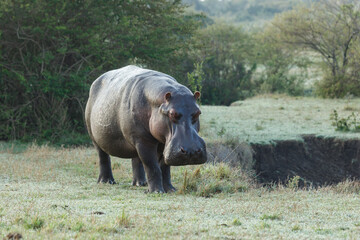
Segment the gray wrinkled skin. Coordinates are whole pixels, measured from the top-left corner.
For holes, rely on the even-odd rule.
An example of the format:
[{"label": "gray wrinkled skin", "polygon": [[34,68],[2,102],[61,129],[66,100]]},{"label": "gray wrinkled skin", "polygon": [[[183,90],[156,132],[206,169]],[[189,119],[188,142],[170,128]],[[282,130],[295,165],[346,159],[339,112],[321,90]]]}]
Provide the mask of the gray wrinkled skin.
[{"label": "gray wrinkled skin", "polygon": [[170,172],[170,165],[202,164],[206,162],[206,148],[204,140],[198,135],[200,110],[196,102],[201,94],[197,92],[193,94],[189,89],[178,83],[170,76],[162,73],[133,66],[128,66],[123,68],[107,72],[94,81],[90,89],[90,93],[85,112],[86,125],[90,136],[99,155],[100,163],[100,173],[98,182],[115,183],[111,169],[110,155],[122,158],[132,158],[133,176],[133,185],[142,186],[148,184],[149,192],[165,192],[176,191],[171,183]]}]

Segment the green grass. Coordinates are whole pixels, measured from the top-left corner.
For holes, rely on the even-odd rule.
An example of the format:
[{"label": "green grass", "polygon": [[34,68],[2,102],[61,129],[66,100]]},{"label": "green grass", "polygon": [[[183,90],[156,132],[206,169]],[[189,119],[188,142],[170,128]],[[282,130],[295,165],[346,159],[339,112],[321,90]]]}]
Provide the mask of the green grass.
[{"label": "green grass", "polygon": [[343,138],[360,138],[360,133],[348,132],[348,133],[336,131],[329,116],[336,110],[342,118],[349,115],[349,110],[359,109],[360,103],[360,99],[322,99],[307,97],[293,97],[274,95],[264,95],[242,101],[235,102],[232,106],[228,107],[220,106],[202,106],[201,125],[201,132],[205,139],[209,142],[217,141],[224,142],[231,138],[236,139],[241,142],[266,143],[277,140],[301,139],[300,135],[309,134],[313,134],[321,136],[333,136]]}]

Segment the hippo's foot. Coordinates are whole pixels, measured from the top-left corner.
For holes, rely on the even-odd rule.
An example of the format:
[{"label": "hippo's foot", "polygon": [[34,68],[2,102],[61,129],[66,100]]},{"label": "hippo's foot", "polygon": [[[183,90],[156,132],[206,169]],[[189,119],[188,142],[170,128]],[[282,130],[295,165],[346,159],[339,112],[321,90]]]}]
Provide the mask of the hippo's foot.
[{"label": "hippo's foot", "polygon": [[98,181],[98,183],[103,183],[116,184],[116,183],[113,177],[107,177],[99,176]]},{"label": "hippo's foot", "polygon": [[156,186],[149,184],[149,187],[147,192],[150,193],[165,193],[165,191],[163,187],[161,186],[163,185],[154,185]]},{"label": "hippo's foot", "polygon": [[176,188],[171,185],[173,184],[164,184],[163,186],[166,193],[169,193],[177,191],[176,190]]},{"label": "hippo's foot", "polygon": [[149,189],[145,191],[146,195],[147,193],[156,194],[162,194],[166,192],[164,190],[160,190],[150,191],[150,189]]},{"label": "hippo's foot", "polygon": [[143,180],[133,179],[132,184],[134,186],[141,186],[139,187],[143,186],[146,186],[147,184],[146,180]]}]

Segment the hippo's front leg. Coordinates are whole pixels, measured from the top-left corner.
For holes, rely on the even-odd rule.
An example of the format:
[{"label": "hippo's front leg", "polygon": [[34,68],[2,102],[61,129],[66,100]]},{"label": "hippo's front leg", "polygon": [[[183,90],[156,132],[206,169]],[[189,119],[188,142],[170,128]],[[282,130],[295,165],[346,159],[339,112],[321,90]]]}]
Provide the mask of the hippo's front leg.
[{"label": "hippo's front leg", "polygon": [[158,159],[157,148],[157,144],[147,143],[139,143],[135,145],[138,153],[138,155],[145,169],[146,175],[148,182],[148,186],[149,192],[165,193],[163,186],[162,175]]}]

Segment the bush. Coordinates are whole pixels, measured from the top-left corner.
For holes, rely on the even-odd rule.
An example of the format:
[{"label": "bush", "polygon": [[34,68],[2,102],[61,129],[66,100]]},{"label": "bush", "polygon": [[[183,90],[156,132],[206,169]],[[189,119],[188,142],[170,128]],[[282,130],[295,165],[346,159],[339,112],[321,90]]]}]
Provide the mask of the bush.
[{"label": "bush", "polygon": [[360,117],[358,113],[352,112],[348,117],[344,118],[340,118],[336,110],[334,110],[334,112],[330,115],[330,119],[333,120],[332,125],[336,127],[335,131],[340,131],[347,132],[351,131],[356,132],[360,132]]},{"label": "bush", "polygon": [[333,76],[329,74],[326,74],[323,78],[316,86],[316,94],[322,97],[333,98],[342,98],[346,96],[347,95],[360,96],[360,81],[358,77],[354,78],[353,77],[349,75]]}]

